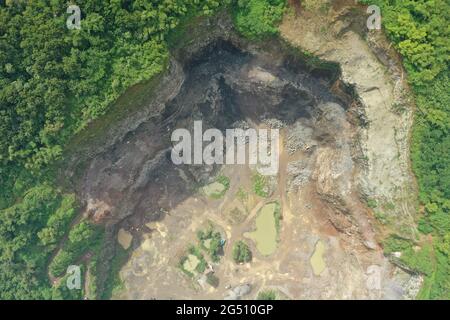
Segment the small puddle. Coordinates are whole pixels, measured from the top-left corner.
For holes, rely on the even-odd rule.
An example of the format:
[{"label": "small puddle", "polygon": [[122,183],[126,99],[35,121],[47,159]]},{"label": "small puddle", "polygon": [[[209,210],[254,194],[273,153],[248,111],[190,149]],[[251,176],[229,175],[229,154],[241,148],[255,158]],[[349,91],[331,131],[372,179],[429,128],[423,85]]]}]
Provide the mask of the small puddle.
[{"label": "small puddle", "polygon": [[130,233],[122,228],[121,228],[118,233],[118,239],[117,239],[120,245],[126,250],[130,247],[131,243],[132,243],[133,237]]},{"label": "small puddle", "polygon": [[256,230],[252,232],[243,234],[244,236],[253,240],[256,244],[258,251],[263,255],[269,255],[273,253],[276,249],[277,243],[277,236],[276,223],[274,214],[276,209],[277,203],[271,203],[264,206],[256,218]]},{"label": "small puddle", "polygon": [[310,259],[310,262],[313,269],[314,275],[318,276],[323,272],[326,267],[326,265],[325,261],[323,257],[326,248],[324,243],[320,240],[316,243],[314,252]]}]

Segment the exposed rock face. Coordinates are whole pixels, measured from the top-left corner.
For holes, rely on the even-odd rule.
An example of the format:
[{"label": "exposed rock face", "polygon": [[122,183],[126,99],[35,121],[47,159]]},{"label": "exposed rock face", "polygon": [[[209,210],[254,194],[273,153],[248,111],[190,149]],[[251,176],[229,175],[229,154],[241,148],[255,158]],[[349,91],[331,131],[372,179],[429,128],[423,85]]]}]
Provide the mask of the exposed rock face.
[{"label": "exposed rock face", "polygon": [[[376,248],[370,226],[370,222],[366,219],[367,213],[357,202],[358,197],[375,200],[377,204],[376,210],[392,217],[389,228],[406,237],[414,237],[416,232],[414,219],[416,212],[417,190],[410,167],[409,154],[409,139],[413,117],[413,105],[408,96],[408,90],[401,62],[381,31],[368,32],[365,26],[367,18],[364,7],[355,8],[351,1],[338,1],[326,13],[320,10],[303,10],[295,15],[287,15],[280,28],[282,37],[294,45],[326,61],[338,62],[341,67],[343,82],[352,85],[358,98],[359,107],[353,109],[354,115],[359,119],[361,124],[353,140],[357,144],[356,149],[363,154],[355,154],[345,146],[337,153],[326,149],[319,152],[317,163],[322,163],[315,173],[318,180],[318,190],[324,196],[329,197],[336,207],[349,214],[344,217],[335,214],[329,218],[337,228],[343,231],[350,230],[357,224],[359,230],[366,230],[365,247],[372,249]],[[421,281],[420,277],[406,273],[399,269],[383,262],[379,262],[380,270],[379,278],[382,283],[381,297],[389,299],[411,299],[417,294]],[[344,173],[350,169],[352,160],[358,163],[352,192]],[[327,0],[318,0],[317,7],[332,3]],[[385,280],[386,272],[394,275],[392,280]],[[402,106],[402,111],[398,112],[396,106]],[[339,115],[335,111],[331,115]]]},{"label": "exposed rock face", "polygon": [[317,143],[313,137],[314,129],[305,122],[307,121],[298,120],[289,131],[287,139],[286,144],[289,154],[293,154],[298,151],[302,150],[306,151],[313,147],[317,145]]},{"label": "exposed rock face", "polygon": [[[155,99],[136,115],[132,115],[111,129],[108,136],[95,151],[88,151],[92,158],[82,184],[83,197],[89,205],[87,212],[97,222],[102,221],[114,224],[133,214],[150,215],[154,212],[156,219],[161,208],[167,209],[192,192],[196,185],[211,182],[218,166],[194,165],[177,167],[184,173],[181,178],[170,160],[171,141],[169,136],[177,128],[186,128],[192,131],[194,120],[202,120],[203,129],[218,128],[223,131],[228,128],[239,127],[245,128],[267,122],[277,127],[294,124],[298,127],[302,121],[309,121],[316,108],[328,118],[327,126],[335,126],[331,108],[338,108],[345,119],[345,110],[337,103],[345,103],[330,93],[330,78],[312,76],[299,68],[293,72],[288,69],[293,57],[284,56],[275,43],[258,50],[246,43],[242,43],[230,36],[227,41],[219,39],[193,53],[190,60],[183,55],[183,66],[174,59],[166,77],[156,89]],[[293,149],[314,147],[314,142],[306,144],[302,139],[310,139],[312,128],[292,132],[298,136],[288,140]],[[336,127],[324,128],[318,131],[334,135],[342,128]],[[329,101],[320,105],[318,101]],[[169,89],[161,87],[169,84]]]},{"label": "exposed rock face", "polygon": [[[363,165],[358,176],[358,183],[363,197],[376,200],[384,213],[394,216],[397,224],[397,231],[409,237],[415,233],[414,226],[416,191],[415,183],[410,170],[408,142],[412,123],[413,108],[407,97],[407,89],[400,61],[388,44],[381,31],[374,31],[368,34],[365,28],[366,16],[363,9],[357,11],[336,6],[335,10],[331,9],[327,14],[316,12],[304,12],[296,17],[287,15],[281,26],[281,35],[289,42],[317,56],[322,59],[339,63],[342,70],[342,81],[353,86],[358,96],[362,107],[357,112],[362,115],[367,125],[360,128],[358,140],[363,154],[362,161]],[[404,111],[400,114],[394,111],[395,105],[405,105]],[[395,204],[395,208],[391,205],[383,207],[383,204]],[[367,36],[367,42],[362,38]]]}]

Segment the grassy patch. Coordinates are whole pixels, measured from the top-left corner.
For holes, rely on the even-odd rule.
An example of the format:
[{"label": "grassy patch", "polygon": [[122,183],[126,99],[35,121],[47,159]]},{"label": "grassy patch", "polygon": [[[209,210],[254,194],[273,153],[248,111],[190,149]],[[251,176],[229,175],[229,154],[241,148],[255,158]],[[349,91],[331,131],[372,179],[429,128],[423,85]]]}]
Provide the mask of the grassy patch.
[{"label": "grassy patch", "polygon": [[80,223],[73,227],[69,233],[68,240],[54,258],[49,266],[49,272],[54,276],[62,276],[66,271],[68,266],[72,264],[76,264],[77,260],[81,258],[89,249],[92,250],[98,244],[102,234],[102,229],[86,221],[81,221]]},{"label": "grassy patch", "polygon": [[269,191],[268,178],[258,173],[254,173],[252,176],[252,188],[254,193],[259,196],[265,198],[269,196]]},{"label": "grassy patch", "polygon": [[384,251],[386,254],[390,254],[394,252],[400,252],[406,249],[411,247],[412,244],[409,240],[399,237],[395,235],[391,235],[383,241],[382,244]]},{"label": "grassy patch", "polygon": [[186,256],[182,256],[178,264],[178,268],[189,277],[193,277],[195,276],[194,273],[191,272],[185,269],[184,265],[188,259],[188,257]]},{"label": "grassy patch", "polygon": [[256,299],[259,300],[275,300],[277,299],[277,295],[275,291],[273,290],[267,290],[263,291],[260,291],[258,294]]},{"label": "grassy patch", "polygon": [[235,24],[238,30],[245,36],[251,39],[261,39],[278,34],[278,24],[281,20],[285,11],[286,0],[248,0],[246,1],[236,1],[233,10]]},{"label": "grassy patch", "polygon": [[236,197],[242,202],[244,202],[248,200],[248,192],[247,192],[241,187],[239,187],[238,192],[237,190]]},{"label": "grassy patch", "polygon": [[230,179],[223,175],[221,175],[217,177],[216,181],[210,184],[203,187],[202,189],[205,194],[209,197],[213,199],[220,199],[225,195],[228,190],[230,186]]},{"label": "grassy patch", "polygon": [[375,214],[375,217],[381,224],[386,225],[390,223],[390,219],[386,214],[379,211],[375,211],[374,216]]}]

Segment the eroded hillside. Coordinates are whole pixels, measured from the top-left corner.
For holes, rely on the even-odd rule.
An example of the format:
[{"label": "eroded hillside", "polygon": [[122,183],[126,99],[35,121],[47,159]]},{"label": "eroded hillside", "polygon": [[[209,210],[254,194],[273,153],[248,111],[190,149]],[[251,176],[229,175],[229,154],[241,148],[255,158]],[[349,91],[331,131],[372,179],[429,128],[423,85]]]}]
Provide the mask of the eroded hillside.
[{"label": "eroded hillside", "polygon": [[[414,234],[414,184],[409,170],[408,141],[412,110],[403,95],[402,69],[394,53],[388,50],[382,36],[364,40],[364,23],[349,23],[356,18],[344,7],[335,7],[326,18],[292,12],[286,16],[280,28],[283,40],[272,40],[259,45],[236,35],[227,14],[196,22],[193,32],[173,51],[169,70],[158,82],[138,89],[148,94],[142,105],[75,153],[65,174],[76,177],[78,193],[85,205],[83,216],[107,227],[108,244],[103,250],[102,268],[107,272],[118,251],[126,250],[127,260],[121,269],[122,290],[115,292],[115,298],[161,299],[168,298],[254,298],[261,291],[274,290],[282,298],[412,298],[416,293],[422,277],[408,274],[388,261],[378,243],[384,230],[369,205],[374,202],[393,223],[389,226],[409,236]],[[192,128],[194,120],[202,120],[205,128],[278,128],[281,133],[280,172],[271,178],[257,176],[255,168],[245,165],[206,166],[174,165],[170,160],[171,134],[175,128]],[[240,264],[235,262],[233,246],[243,240],[250,248],[252,259]],[[273,228],[273,237],[259,237],[258,228]],[[211,242],[220,238],[220,249],[211,250]],[[407,109],[399,114],[394,107],[400,103]],[[273,215],[265,213],[272,204]],[[206,232],[210,236],[198,236],[199,231]]]}]

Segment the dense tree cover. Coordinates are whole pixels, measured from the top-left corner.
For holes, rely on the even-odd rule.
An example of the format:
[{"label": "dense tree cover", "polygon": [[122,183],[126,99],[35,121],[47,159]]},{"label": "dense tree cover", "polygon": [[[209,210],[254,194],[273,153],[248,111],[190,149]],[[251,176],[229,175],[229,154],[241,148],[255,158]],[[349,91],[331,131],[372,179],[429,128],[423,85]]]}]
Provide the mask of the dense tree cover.
[{"label": "dense tree cover", "polygon": [[236,263],[246,263],[251,261],[252,257],[252,255],[250,249],[247,244],[243,241],[237,241],[233,246],[232,252],[233,258]]},{"label": "dense tree cover", "polygon": [[[81,300],[84,296],[85,295],[84,290],[84,284],[85,283],[81,282],[81,288],[79,289],[72,289],[72,290],[67,287],[67,281],[70,275],[71,274],[68,274],[61,278],[53,287],[51,293],[51,299],[54,300]],[[85,272],[84,271],[82,267],[81,273]]]},{"label": "dense tree cover", "polygon": [[446,0],[371,0],[364,3],[377,4],[381,7],[384,27],[404,59],[404,64],[415,95],[418,109],[414,126],[411,152],[413,166],[419,185],[419,194],[421,202],[424,206],[424,216],[419,222],[419,231],[432,236],[432,247],[424,243],[420,252],[415,252],[410,244],[402,249],[404,253],[402,257],[404,262],[427,275],[426,281],[420,297],[450,299],[450,147],[450,74],[449,70],[450,50],[450,28],[448,24],[450,17],[450,2]]},{"label": "dense tree cover", "polygon": [[235,5],[235,22],[238,29],[241,32],[246,36],[250,38],[261,38],[270,35],[274,35],[278,33],[277,23],[282,19],[285,7],[285,0],[238,0]]},{"label": "dense tree cover", "polygon": [[450,14],[448,1],[444,0],[397,0],[395,1],[377,1],[381,3],[382,11],[382,16],[384,25],[399,51],[404,58],[404,64],[408,73],[409,81],[415,85],[426,85],[444,70],[446,70],[449,62],[449,36],[448,19]]},{"label": "dense tree cover", "polygon": [[46,272],[45,267],[50,253],[55,249],[55,245],[67,229],[75,211],[74,195],[62,195],[59,191],[47,186],[40,186],[28,190],[21,202],[9,208],[0,211],[0,299],[39,298],[49,297],[50,292],[46,279]]},{"label": "dense tree cover", "polygon": [[67,243],[65,243],[63,248],[57,254],[49,265],[49,272],[54,276],[63,276],[69,265],[75,262],[89,249],[94,249],[100,239],[101,231],[99,228],[86,221],[82,221],[70,230]]},{"label": "dense tree cover", "polygon": [[[211,258],[213,262],[217,262],[220,260],[220,256],[223,252],[222,236],[220,232],[214,230],[214,228],[211,224],[206,230],[199,230],[197,233],[197,237],[203,249],[207,251]],[[206,248],[205,243],[209,241],[209,245]]]},{"label": "dense tree cover", "polygon": [[[62,298],[72,296],[59,287],[51,288],[47,278],[47,261],[65,234],[76,211],[75,200],[72,195],[62,195],[56,187],[52,169],[56,161],[63,157],[63,151],[69,140],[92,121],[106,113],[110,104],[132,85],[152,78],[166,69],[169,53],[167,35],[187,17],[212,14],[220,8],[230,6],[243,34],[261,37],[265,34],[274,34],[274,24],[280,17],[281,1],[253,1],[250,5],[234,0],[103,0],[76,0],[82,14],[81,30],[69,30],[66,25],[68,1],[59,0],[36,0],[8,1],[0,0],[0,210],[0,299]],[[54,274],[61,274],[64,267],[81,256],[86,247],[83,239],[90,239],[90,231],[83,223],[73,230],[79,232],[80,241],[70,239],[50,264]],[[252,19],[260,25],[254,30],[252,24],[245,24],[245,16]],[[259,2],[264,3],[262,11]]]},{"label": "dense tree cover", "polygon": [[110,300],[113,294],[122,290],[124,286],[120,274],[121,268],[125,265],[128,260],[131,249],[131,247],[126,250],[119,246],[118,246],[114,256],[110,264],[110,271],[107,275],[105,284],[105,288],[100,293],[97,284],[96,280],[98,275],[97,269],[100,263],[99,258],[91,260],[89,265],[90,271],[91,277],[90,275],[89,291],[90,299],[100,298],[106,300]]}]

